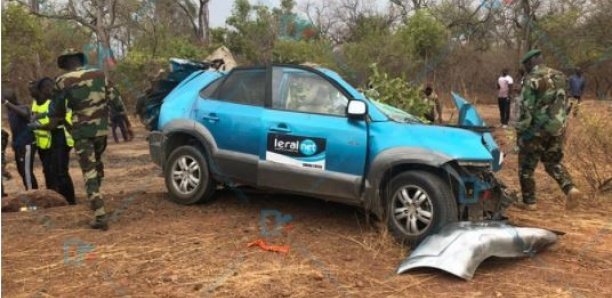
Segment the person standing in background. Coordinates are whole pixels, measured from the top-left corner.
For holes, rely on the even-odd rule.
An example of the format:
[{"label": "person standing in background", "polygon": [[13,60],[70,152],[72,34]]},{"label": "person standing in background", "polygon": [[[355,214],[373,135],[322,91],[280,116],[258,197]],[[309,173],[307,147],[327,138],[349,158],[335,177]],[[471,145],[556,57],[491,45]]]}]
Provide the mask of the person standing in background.
[{"label": "person standing in background", "polygon": [[510,117],[510,98],[512,90],[513,83],[513,79],[508,73],[508,69],[503,69],[501,75],[498,79],[497,83],[498,95],[498,103],[500,114],[500,121],[503,128],[507,127]]},{"label": "person standing in background", "polygon": [[25,190],[38,189],[38,184],[36,178],[33,172],[33,165],[35,152],[34,139],[32,132],[28,127],[31,117],[28,106],[19,104],[17,97],[14,90],[4,89],[2,96],[2,103],[8,110],[8,118],[12,136],[12,146],[15,153],[15,158],[18,171],[22,178]]},{"label": "person standing in background", "polygon": [[442,123],[442,106],[439,99],[438,95],[435,93],[431,84],[427,84],[423,92],[424,94],[423,100],[430,105],[430,111],[423,116],[428,120],[433,123]]},{"label": "person standing in background", "polygon": [[[130,141],[133,137],[133,133],[131,129],[131,125],[127,117],[125,107],[122,106],[117,108],[110,107],[110,112],[111,128],[114,141],[117,143],[120,141],[117,135],[116,129],[119,128],[123,139],[126,142]],[[109,95],[113,98],[122,98],[116,87],[112,86],[110,90]],[[119,101],[122,102],[122,100]]]},{"label": "person standing in background", "polygon": [[582,72],[580,68],[576,68],[574,73],[569,78],[569,83],[570,95],[574,98],[576,102],[571,105],[575,107],[573,113],[575,116],[578,112],[579,108],[578,108],[581,103],[581,100],[586,84],[585,78],[582,76]]},{"label": "person standing in background", "polygon": [[586,82],[583,76],[582,77],[582,72],[580,68],[576,68],[574,74],[572,74],[569,78],[570,95],[579,102],[580,104],[582,95],[586,86]]}]

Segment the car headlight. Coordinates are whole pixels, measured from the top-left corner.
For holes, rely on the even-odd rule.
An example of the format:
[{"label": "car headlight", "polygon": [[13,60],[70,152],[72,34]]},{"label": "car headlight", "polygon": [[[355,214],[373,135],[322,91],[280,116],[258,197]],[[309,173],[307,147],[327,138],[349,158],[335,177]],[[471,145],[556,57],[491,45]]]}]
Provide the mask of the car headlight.
[{"label": "car headlight", "polygon": [[458,160],[458,165],[463,167],[478,168],[491,168],[491,162],[489,161],[464,161],[460,160],[459,162]]}]

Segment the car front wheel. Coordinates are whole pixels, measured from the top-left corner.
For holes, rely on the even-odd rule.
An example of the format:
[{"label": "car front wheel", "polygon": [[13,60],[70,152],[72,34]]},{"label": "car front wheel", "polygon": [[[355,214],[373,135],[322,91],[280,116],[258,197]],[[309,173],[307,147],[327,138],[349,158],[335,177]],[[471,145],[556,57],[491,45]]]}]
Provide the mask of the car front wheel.
[{"label": "car front wheel", "polygon": [[458,221],[457,205],[448,185],[439,177],[431,173],[423,171],[410,171],[398,175],[392,179],[386,195],[387,213],[387,226],[394,237],[401,243],[414,246],[429,235],[436,232],[449,222]]},{"label": "car front wheel", "polygon": [[201,151],[198,147],[188,145],[176,148],[168,157],[164,172],[166,186],[169,192],[169,196],[171,200],[177,203],[186,205],[210,200],[214,191],[216,186],[209,172],[207,161]]}]

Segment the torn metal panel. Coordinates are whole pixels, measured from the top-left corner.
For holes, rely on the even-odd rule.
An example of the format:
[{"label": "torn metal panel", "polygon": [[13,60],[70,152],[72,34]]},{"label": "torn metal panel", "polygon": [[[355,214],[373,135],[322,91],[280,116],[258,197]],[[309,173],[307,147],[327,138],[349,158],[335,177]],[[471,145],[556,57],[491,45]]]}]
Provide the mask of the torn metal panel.
[{"label": "torn metal panel", "polygon": [[515,227],[502,222],[490,221],[483,222],[462,222],[452,223],[444,227],[439,233],[429,236],[417,247],[407,259],[402,262],[397,270],[397,275],[414,268],[424,267],[437,268],[467,280],[471,279],[480,263],[490,257],[525,257],[534,255],[557,241],[557,235],[551,231],[539,228],[523,227]]}]

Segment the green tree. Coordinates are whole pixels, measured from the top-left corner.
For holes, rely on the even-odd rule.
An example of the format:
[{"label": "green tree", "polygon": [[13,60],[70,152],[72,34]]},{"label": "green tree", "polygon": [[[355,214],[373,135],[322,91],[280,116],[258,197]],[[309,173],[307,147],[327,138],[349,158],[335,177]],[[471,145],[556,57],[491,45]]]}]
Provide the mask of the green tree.
[{"label": "green tree", "polygon": [[43,32],[41,28],[41,24],[38,19],[32,16],[21,6],[9,4],[6,8],[2,10],[2,72],[3,78],[9,78],[14,81],[26,80],[33,79],[41,75],[39,53],[44,49],[45,45],[43,41]]},{"label": "green tree", "polygon": [[419,9],[414,15],[407,19],[406,24],[399,29],[398,33],[401,39],[407,47],[411,54],[416,58],[420,58],[426,63],[434,56],[439,54],[442,50],[448,38],[448,33],[445,26],[437,20],[425,9]]},{"label": "green tree", "polygon": [[44,76],[53,77],[60,73],[56,63],[57,56],[67,47],[82,49],[92,40],[91,33],[79,26],[65,20],[42,19],[35,16],[22,6],[9,3],[2,11],[2,75],[4,80],[8,79],[14,87],[18,89],[22,95],[27,95],[27,81],[38,79]]}]

